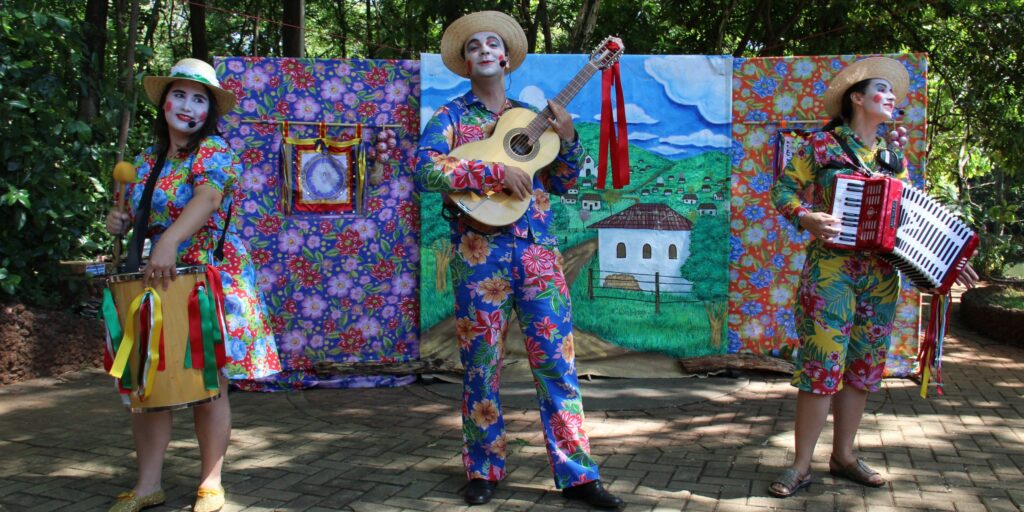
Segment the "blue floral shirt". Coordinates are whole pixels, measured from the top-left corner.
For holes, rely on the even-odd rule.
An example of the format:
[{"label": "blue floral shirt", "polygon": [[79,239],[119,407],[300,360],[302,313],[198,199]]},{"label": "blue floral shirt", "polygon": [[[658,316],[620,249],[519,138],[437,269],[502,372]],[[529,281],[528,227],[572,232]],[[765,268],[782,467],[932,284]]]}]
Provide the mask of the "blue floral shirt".
[{"label": "blue floral shirt", "polygon": [[[471,191],[481,194],[491,191],[500,191],[506,167],[502,163],[458,159],[447,155],[456,147],[490,137],[502,113],[511,108],[526,108],[537,111],[529,105],[508,99],[498,114],[492,112],[470,91],[440,108],[426,125],[418,147],[417,181],[421,190],[442,192]],[[572,143],[562,142],[559,154],[552,164],[533,176],[533,194],[528,211],[508,228],[516,237],[530,239],[539,244],[556,246],[557,238],[549,232],[552,214],[549,194],[562,195],[574,186],[586,154],[577,137]],[[458,225],[452,225],[453,230],[465,229]]]}]

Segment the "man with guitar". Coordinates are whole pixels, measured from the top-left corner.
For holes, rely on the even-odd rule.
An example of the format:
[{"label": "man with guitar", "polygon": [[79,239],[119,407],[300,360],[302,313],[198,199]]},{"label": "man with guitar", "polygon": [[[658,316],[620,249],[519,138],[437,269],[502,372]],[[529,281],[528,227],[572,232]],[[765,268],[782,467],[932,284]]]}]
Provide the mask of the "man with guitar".
[{"label": "man with guitar", "polygon": [[[602,487],[586,433],[582,430],[583,412],[575,366],[569,292],[562,270],[556,237],[550,234],[551,212],[549,193],[563,194],[575,183],[585,154],[565,107],[552,101],[542,114],[560,141],[555,161],[532,176],[517,165],[450,154],[459,146],[489,138],[501,116],[510,109],[528,106],[505,97],[505,77],[524,62],[527,44],[523,30],[513,18],[500,12],[484,11],[463,16],[447,28],[440,43],[443,62],[452,72],[470,79],[472,90],[441,107],[426,126],[419,145],[417,175],[421,188],[445,194],[445,217],[451,222],[454,256],[451,261],[457,337],[465,373],[462,409],[464,446],[463,459],[469,481],[463,496],[469,505],[489,502],[499,481],[505,477],[506,437],[498,393],[505,334],[514,308],[522,330],[535,380],[546,447],[556,484],[565,497],[600,508],[619,509],[624,503]],[[470,193],[483,198],[529,200],[527,211],[509,224],[492,226],[472,218],[448,194]]]}]

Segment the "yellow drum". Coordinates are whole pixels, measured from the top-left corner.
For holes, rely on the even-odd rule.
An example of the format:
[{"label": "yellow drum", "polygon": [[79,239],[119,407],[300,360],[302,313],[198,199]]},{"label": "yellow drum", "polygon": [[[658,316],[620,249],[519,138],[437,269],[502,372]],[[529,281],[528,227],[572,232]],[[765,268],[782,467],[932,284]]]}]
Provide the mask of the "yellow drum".
[{"label": "yellow drum", "polygon": [[[124,355],[120,349],[116,355],[123,362],[120,366],[114,358],[114,366],[125,367],[123,387],[131,390],[127,395],[130,401],[128,406],[132,412],[151,412],[185,408],[211,401],[220,397],[219,389],[209,390],[204,383],[203,369],[187,367],[190,322],[189,299],[198,283],[207,284],[204,266],[178,268],[176,279],[170,282],[167,291],[158,284],[148,290],[143,286],[142,273],[115,274],[108,278],[108,286],[125,337],[120,341],[121,348],[127,348],[127,367],[123,363]],[[161,332],[151,326],[141,326],[142,321],[157,320],[162,320],[163,350],[155,351],[163,362],[161,371],[148,368],[147,354],[151,347],[143,347],[143,339],[133,340],[131,348],[123,345],[131,335],[151,329],[151,343],[159,343]],[[153,311],[151,318],[140,320],[140,304],[148,301]],[[206,361],[212,365],[215,361]]]}]

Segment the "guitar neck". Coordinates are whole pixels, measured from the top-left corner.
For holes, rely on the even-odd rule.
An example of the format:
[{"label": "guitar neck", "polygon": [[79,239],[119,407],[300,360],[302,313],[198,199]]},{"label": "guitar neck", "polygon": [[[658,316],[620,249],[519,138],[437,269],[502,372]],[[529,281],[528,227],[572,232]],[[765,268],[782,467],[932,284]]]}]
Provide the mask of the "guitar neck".
[{"label": "guitar neck", "polygon": [[[590,79],[598,69],[592,62],[588,61],[586,65],[582,68],[562,91],[551,100],[564,108],[579,93],[582,88]],[[526,128],[526,134],[531,141],[537,141],[540,136],[550,125],[549,119],[552,115],[549,107],[545,107]]]}]

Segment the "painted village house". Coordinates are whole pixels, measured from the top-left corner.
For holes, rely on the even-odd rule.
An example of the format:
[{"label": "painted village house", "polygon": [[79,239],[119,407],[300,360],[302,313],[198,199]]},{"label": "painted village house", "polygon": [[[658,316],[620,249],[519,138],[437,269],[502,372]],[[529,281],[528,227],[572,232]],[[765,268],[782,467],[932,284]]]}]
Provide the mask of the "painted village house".
[{"label": "painted village house", "polygon": [[580,200],[581,208],[584,210],[593,211],[601,209],[601,197],[599,194],[591,193],[586,193],[581,196]]},{"label": "painted village house", "polygon": [[680,270],[690,254],[690,236],[693,226],[691,221],[665,204],[649,204],[637,203],[618,213],[588,226],[598,230],[600,273],[601,286],[637,289],[649,292],[655,292],[654,274],[659,274],[660,293],[690,293],[693,284],[680,276]]}]

